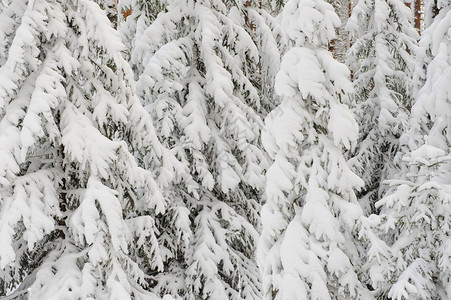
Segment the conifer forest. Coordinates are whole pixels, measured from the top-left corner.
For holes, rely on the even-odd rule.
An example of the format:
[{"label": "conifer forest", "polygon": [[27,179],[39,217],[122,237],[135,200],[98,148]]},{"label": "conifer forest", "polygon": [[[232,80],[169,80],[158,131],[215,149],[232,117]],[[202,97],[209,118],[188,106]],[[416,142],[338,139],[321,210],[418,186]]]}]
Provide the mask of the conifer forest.
[{"label": "conifer forest", "polygon": [[451,0],[0,0],[0,300],[130,300],[451,300]]}]

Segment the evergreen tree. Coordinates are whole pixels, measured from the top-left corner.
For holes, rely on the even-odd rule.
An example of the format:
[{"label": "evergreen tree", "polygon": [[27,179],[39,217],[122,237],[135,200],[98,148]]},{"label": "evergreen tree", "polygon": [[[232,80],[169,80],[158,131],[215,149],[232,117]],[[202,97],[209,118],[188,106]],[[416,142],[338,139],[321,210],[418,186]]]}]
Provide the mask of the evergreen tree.
[{"label": "evergreen tree", "polygon": [[12,1],[12,3],[8,5],[1,0],[0,9],[0,24],[2,24],[2,29],[0,32],[0,66],[2,66],[6,61],[8,54],[8,50],[11,45],[14,34],[19,24],[18,20],[22,17],[24,12],[26,8],[26,2],[22,1]]},{"label": "evergreen tree", "polygon": [[[8,38],[2,41],[1,55],[5,60],[0,70],[0,296],[16,288],[14,295],[35,299],[152,299],[157,296],[146,291],[151,283],[146,275],[148,268],[162,269],[164,257],[157,240],[158,231],[155,225],[155,215],[165,213],[167,202],[160,188],[167,185],[176,175],[176,159],[158,141],[149,116],[141,105],[135,93],[132,70],[120,54],[124,48],[119,36],[98,4],[89,0],[33,1],[12,0],[4,9],[1,16],[9,25],[0,27],[0,36]],[[149,165],[148,171],[138,167],[135,156]]]},{"label": "evergreen tree", "polygon": [[328,44],[335,36],[335,28],[341,24],[331,5],[324,1],[289,0],[282,13],[282,29],[294,47],[285,54],[282,60],[281,69],[276,78],[276,91],[282,98],[282,103],[266,118],[263,145],[275,161],[267,172],[266,203],[262,210],[263,230],[259,244],[258,259],[263,278],[263,294],[266,299],[372,299],[371,295],[360,281],[358,271],[360,263],[355,234],[357,221],[363,214],[353,190],[364,183],[349,169],[343,156],[343,148],[355,147],[359,127],[348,108],[343,103],[353,90],[349,80],[350,72],[346,66],[336,61],[328,50]]},{"label": "evergreen tree", "polygon": [[424,9],[424,27],[427,28],[433,23],[435,18],[438,14],[440,10],[440,7],[446,5],[447,1],[445,0],[421,0],[423,1]]},{"label": "evergreen tree", "polygon": [[[432,24],[425,30],[420,42],[419,61],[417,74],[424,74],[423,83],[412,109],[412,117],[409,131],[404,135],[411,152],[403,159],[407,163],[406,171],[400,180],[392,181],[387,196],[377,203],[382,209],[376,223],[378,231],[383,235],[390,248],[380,256],[380,260],[371,262],[370,267],[373,284],[379,294],[394,299],[447,299],[451,297],[450,271],[451,267],[451,244],[449,239],[451,227],[450,188],[449,181],[451,169],[449,148],[451,144],[450,126],[451,122],[450,106],[451,92],[449,81],[451,77],[451,44],[450,39],[451,1],[436,1],[434,11],[439,11]],[[377,255],[381,252],[378,248],[369,250]]]},{"label": "evergreen tree", "polygon": [[274,89],[276,75],[280,68],[280,61],[281,55],[286,49],[286,41],[283,39],[279,22],[276,18],[280,12],[283,4],[278,1],[270,1],[255,0],[243,2],[235,2],[234,10],[241,10],[242,14],[236,14],[230,15],[234,22],[245,29],[253,40],[259,52],[259,60],[253,61],[254,67],[250,70],[249,75],[252,82],[258,91],[261,104],[259,111],[263,118],[278,105],[280,100]]},{"label": "evergreen tree", "polygon": [[400,137],[406,127],[408,121],[412,98],[413,85],[412,80],[415,63],[413,54],[416,48],[417,33],[410,21],[411,12],[402,0],[359,0],[353,10],[347,26],[353,39],[353,44],[348,53],[348,64],[354,72],[355,100],[357,106],[355,110],[360,129],[359,141],[356,149],[351,155],[350,166],[365,181],[365,186],[358,195],[359,200],[367,213],[375,212],[374,203],[384,194],[385,186],[382,182],[399,171],[399,160],[396,156],[400,150]]},{"label": "evergreen tree", "polygon": [[[145,30],[136,34],[131,59],[139,77],[137,86],[139,95],[152,115],[159,137],[183,163],[186,173],[181,182],[168,187],[172,201],[169,211],[175,212],[158,219],[158,227],[161,233],[159,240],[165,248],[164,271],[152,274],[155,284],[152,290],[161,295],[167,293],[189,299],[260,299],[259,273],[254,258],[255,246],[258,236],[260,203],[264,180],[264,173],[268,165],[266,155],[260,148],[260,132],[263,123],[260,116],[268,109],[260,98],[258,71],[261,53],[257,48],[256,41],[276,47],[272,34],[270,25],[265,25],[270,16],[263,17],[254,6],[242,6],[228,1],[216,0],[200,1],[176,0],[166,7],[167,11],[159,14],[152,22],[149,16],[142,23],[150,24]],[[249,24],[255,22],[255,36]],[[147,12],[140,12],[143,19]]]},{"label": "evergreen tree", "polygon": [[[425,84],[427,67],[431,62],[434,56],[431,52],[431,40],[433,35],[430,31],[427,33],[423,33],[421,37],[420,44],[417,50],[416,57],[416,62],[414,74],[414,95],[418,95],[419,91]],[[426,1],[423,1],[424,11],[424,19],[423,23],[424,29],[429,28],[440,10],[438,4],[436,0],[430,0]]]},{"label": "evergreen tree", "polygon": [[[137,78],[141,74],[143,70],[141,65],[135,65],[131,60],[131,54],[133,50],[140,47],[140,42],[145,42],[141,37],[146,30],[153,22],[159,13],[166,11],[166,6],[168,5],[167,0],[154,0],[150,1],[140,0],[118,0],[117,8],[120,13],[118,25],[118,29],[121,35],[123,41],[126,46],[126,50],[124,52],[126,58],[129,62],[134,70]],[[125,17],[124,13],[128,11],[131,12],[129,16]]]}]

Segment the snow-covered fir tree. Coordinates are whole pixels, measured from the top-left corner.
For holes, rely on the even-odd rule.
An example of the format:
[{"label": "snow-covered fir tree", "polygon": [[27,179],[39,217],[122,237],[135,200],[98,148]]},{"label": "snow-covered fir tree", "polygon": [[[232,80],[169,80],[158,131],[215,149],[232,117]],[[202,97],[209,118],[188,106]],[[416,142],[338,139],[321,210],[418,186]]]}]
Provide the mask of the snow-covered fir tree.
[{"label": "snow-covered fir tree", "polygon": [[411,173],[407,175],[405,180],[394,180],[390,181],[391,188],[388,195],[376,204],[383,207],[382,212],[377,219],[377,233],[387,241],[388,246],[379,244],[375,247],[369,247],[370,256],[367,264],[372,285],[377,296],[382,299],[449,299],[451,290],[450,280],[451,262],[451,242],[449,238],[451,231],[451,216],[449,175],[451,158],[449,152],[429,144],[425,144],[404,158],[409,165]]},{"label": "snow-covered fir tree", "polygon": [[1,0],[0,9],[0,24],[2,24],[2,29],[0,32],[0,66],[2,66],[6,61],[8,54],[8,50],[14,37],[14,33],[20,23],[18,20],[22,17],[26,7],[26,2],[20,1],[15,2],[14,6],[8,5]]},{"label": "snow-covered fir tree", "polygon": [[[124,53],[126,58],[130,63],[131,52],[133,51],[136,42],[141,40],[142,35],[145,31],[155,19],[159,13],[165,11],[168,0],[154,0],[150,1],[142,0],[117,0],[117,9],[119,13],[118,29],[121,35],[121,37],[126,47]],[[136,76],[142,73],[142,66],[131,64]],[[124,12],[128,11],[131,12],[129,16],[125,17]]]},{"label": "snow-covered fir tree", "polygon": [[[426,34],[422,33],[420,43],[422,44],[417,48],[416,57],[416,62],[414,74],[414,95],[418,95],[419,91],[425,84],[427,67],[434,57],[434,56],[431,52],[431,40],[433,35],[429,30]],[[440,9],[437,1],[433,0],[429,1],[423,1],[424,11],[423,29],[429,28],[432,24]]]},{"label": "snow-covered fir tree", "polygon": [[[145,291],[152,282],[145,273],[163,268],[164,257],[157,239],[159,233],[155,226],[155,215],[165,213],[167,204],[160,187],[167,186],[174,177],[177,160],[159,143],[149,115],[141,105],[135,93],[132,70],[120,54],[124,48],[119,36],[98,4],[88,0],[36,0],[32,1],[12,0],[1,12],[1,19],[9,26],[0,26],[1,46],[2,65],[0,71],[0,296],[15,290],[14,295],[29,299],[151,299],[157,295]],[[134,155],[146,166],[148,171],[138,167]]]},{"label": "snow-covered fir tree", "polygon": [[441,0],[420,0],[423,2],[424,10],[423,12],[424,16],[424,21],[423,19],[424,24],[424,28],[428,28],[434,21],[435,17],[439,14],[440,8],[443,4],[446,4],[446,0],[445,1]]},{"label": "snow-covered fir tree", "polygon": [[355,112],[360,128],[359,143],[350,160],[351,168],[365,181],[365,186],[358,195],[359,200],[367,213],[375,212],[374,203],[383,195],[385,187],[382,182],[399,170],[399,161],[396,157],[400,149],[399,139],[406,127],[408,121],[412,98],[413,85],[412,80],[415,63],[413,55],[416,47],[417,33],[414,27],[410,22],[411,12],[402,0],[359,0],[353,9],[347,27],[351,34],[354,43],[348,53],[347,62],[354,74],[355,97],[356,107]]},{"label": "snow-covered fir tree", "polygon": [[343,154],[343,148],[351,148],[355,146],[358,135],[358,126],[347,106],[342,103],[353,90],[348,68],[334,59],[328,49],[328,44],[335,36],[335,29],[341,23],[332,6],[325,1],[289,0],[282,13],[282,26],[284,33],[294,46],[283,57],[280,71],[276,78],[276,91],[282,98],[282,103],[266,118],[263,144],[275,162],[267,171],[266,202],[261,214],[263,228],[257,255],[263,278],[263,294],[265,299],[372,299],[371,295],[359,278],[360,258],[356,244],[355,232],[357,221],[363,214],[353,190],[363,185],[362,180],[349,169]]},{"label": "snow-covered fir tree", "polygon": [[[276,106],[278,97],[274,91],[274,82],[275,76],[280,67],[280,57],[285,48],[285,44],[281,37],[280,23],[275,19],[282,6],[282,1],[258,0],[250,1],[224,1],[228,12],[227,15],[235,24],[233,25],[242,27],[253,41],[258,50],[258,59],[251,57],[245,57],[248,61],[245,72],[249,80],[259,93],[260,105],[258,112],[263,114],[264,116]],[[120,28],[123,38],[129,46],[130,49],[140,48],[147,40],[142,35],[153,22],[159,13],[165,11],[168,5],[167,1],[163,1],[121,0],[118,7],[122,11],[132,7],[132,14],[127,20],[122,22]],[[132,59],[131,62],[138,76],[143,73],[143,67],[142,62],[136,59]],[[146,47],[150,46],[146,43]]]},{"label": "snow-covered fir tree", "polygon": [[[169,210],[175,213],[159,219],[157,225],[161,232],[160,241],[165,247],[164,271],[152,275],[157,285],[152,290],[162,295],[166,293],[190,299],[260,299],[260,282],[258,269],[255,260],[255,248],[258,237],[260,203],[264,184],[264,173],[268,165],[267,159],[260,145],[260,132],[263,126],[262,117],[269,108],[265,107],[260,98],[261,93],[257,85],[260,57],[265,53],[258,50],[259,42],[265,50],[277,51],[272,26],[266,23],[272,16],[263,16],[254,4],[247,6],[240,2],[213,0],[194,1],[190,0],[176,0],[167,5],[166,11],[159,14],[155,20],[142,20],[143,27],[138,27],[131,57],[139,75],[138,92],[145,106],[152,114],[159,137],[183,163],[186,173],[182,183],[169,187],[172,201]],[[141,12],[140,18],[144,18],[147,12]],[[250,27],[251,21],[255,26],[255,32]],[[277,67],[276,60],[273,65],[267,67]]]},{"label": "snow-covered fir tree", "polygon": [[[392,299],[449,299],[451,295],[450,273],[451,269],[451,201],[450,197],[451,189],[450,181],[451,167],[450,147],[451,143],[451,91],[450,83],[451,73],[451,1],[429,1],[435,3],[433,22],[424,32],[420,41],[418,70],[417,74],[425,74],[419,81],[424,82],[416,97],[409,130],[405,135],[410,151],[404,158],[407,172],[399,179],[391,181],[391,187],[386,196],[376,204],[381,207],[381,213],[376,220],[376,227],[380,235],[384,237],[389,247],[388,251],[383,247],[370,248],[371,255],[379,256],[378,260],[368,260],[372,284],[378,295],[386,296]],[[432,3],[426,3],[429,8]]]},{"label": "snow-covered fir tree", "polygon": [[279,98],[274,89],[276,75],[280,68],[280,61],[281,55],[286,49],[286,41],[283,39],[280,26],[277,17],[282,7],[281,1],[269,0],[254,0],[250,1],[242,1],[232,2],[235,6],[232,12],[235,12],[229,15],[234,22],[245,29],[253,40],[259,52],[259,59],[253,62],[255,67],[249,70],[249,75],[253,85],[258,89],[261,106],[259,110],[263,118],[279,104]]}]

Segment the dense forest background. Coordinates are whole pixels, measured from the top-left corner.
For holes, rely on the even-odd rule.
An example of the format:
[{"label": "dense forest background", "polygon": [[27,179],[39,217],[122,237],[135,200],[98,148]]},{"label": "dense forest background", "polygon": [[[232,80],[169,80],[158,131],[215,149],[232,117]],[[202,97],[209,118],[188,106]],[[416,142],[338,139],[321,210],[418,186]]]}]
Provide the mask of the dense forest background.
[{"label": "dense forest background", "polygon": [[451,299],[451,0],[245,0],[0,0],[0,299],[294,299]]}]

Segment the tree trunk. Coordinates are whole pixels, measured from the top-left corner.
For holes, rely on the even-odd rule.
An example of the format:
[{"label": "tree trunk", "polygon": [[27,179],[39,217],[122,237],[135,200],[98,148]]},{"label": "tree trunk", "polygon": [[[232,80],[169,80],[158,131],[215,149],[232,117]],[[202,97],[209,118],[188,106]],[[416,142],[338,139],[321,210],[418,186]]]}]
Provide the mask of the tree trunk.
[{"label": "tree trunk", "polygon": [[341,21],[341,26],[337,30],[337,35],[335,40],[330,43],[330,50],[333,54],[335,59],[342,63],[344,63],[346,59],[346,53],[350,46],[350,42],[349,35],[345,28],[351,12],[351,6],[352,8],[351,0],[328,0],[329,3],[332,4],[335,10]]}]

